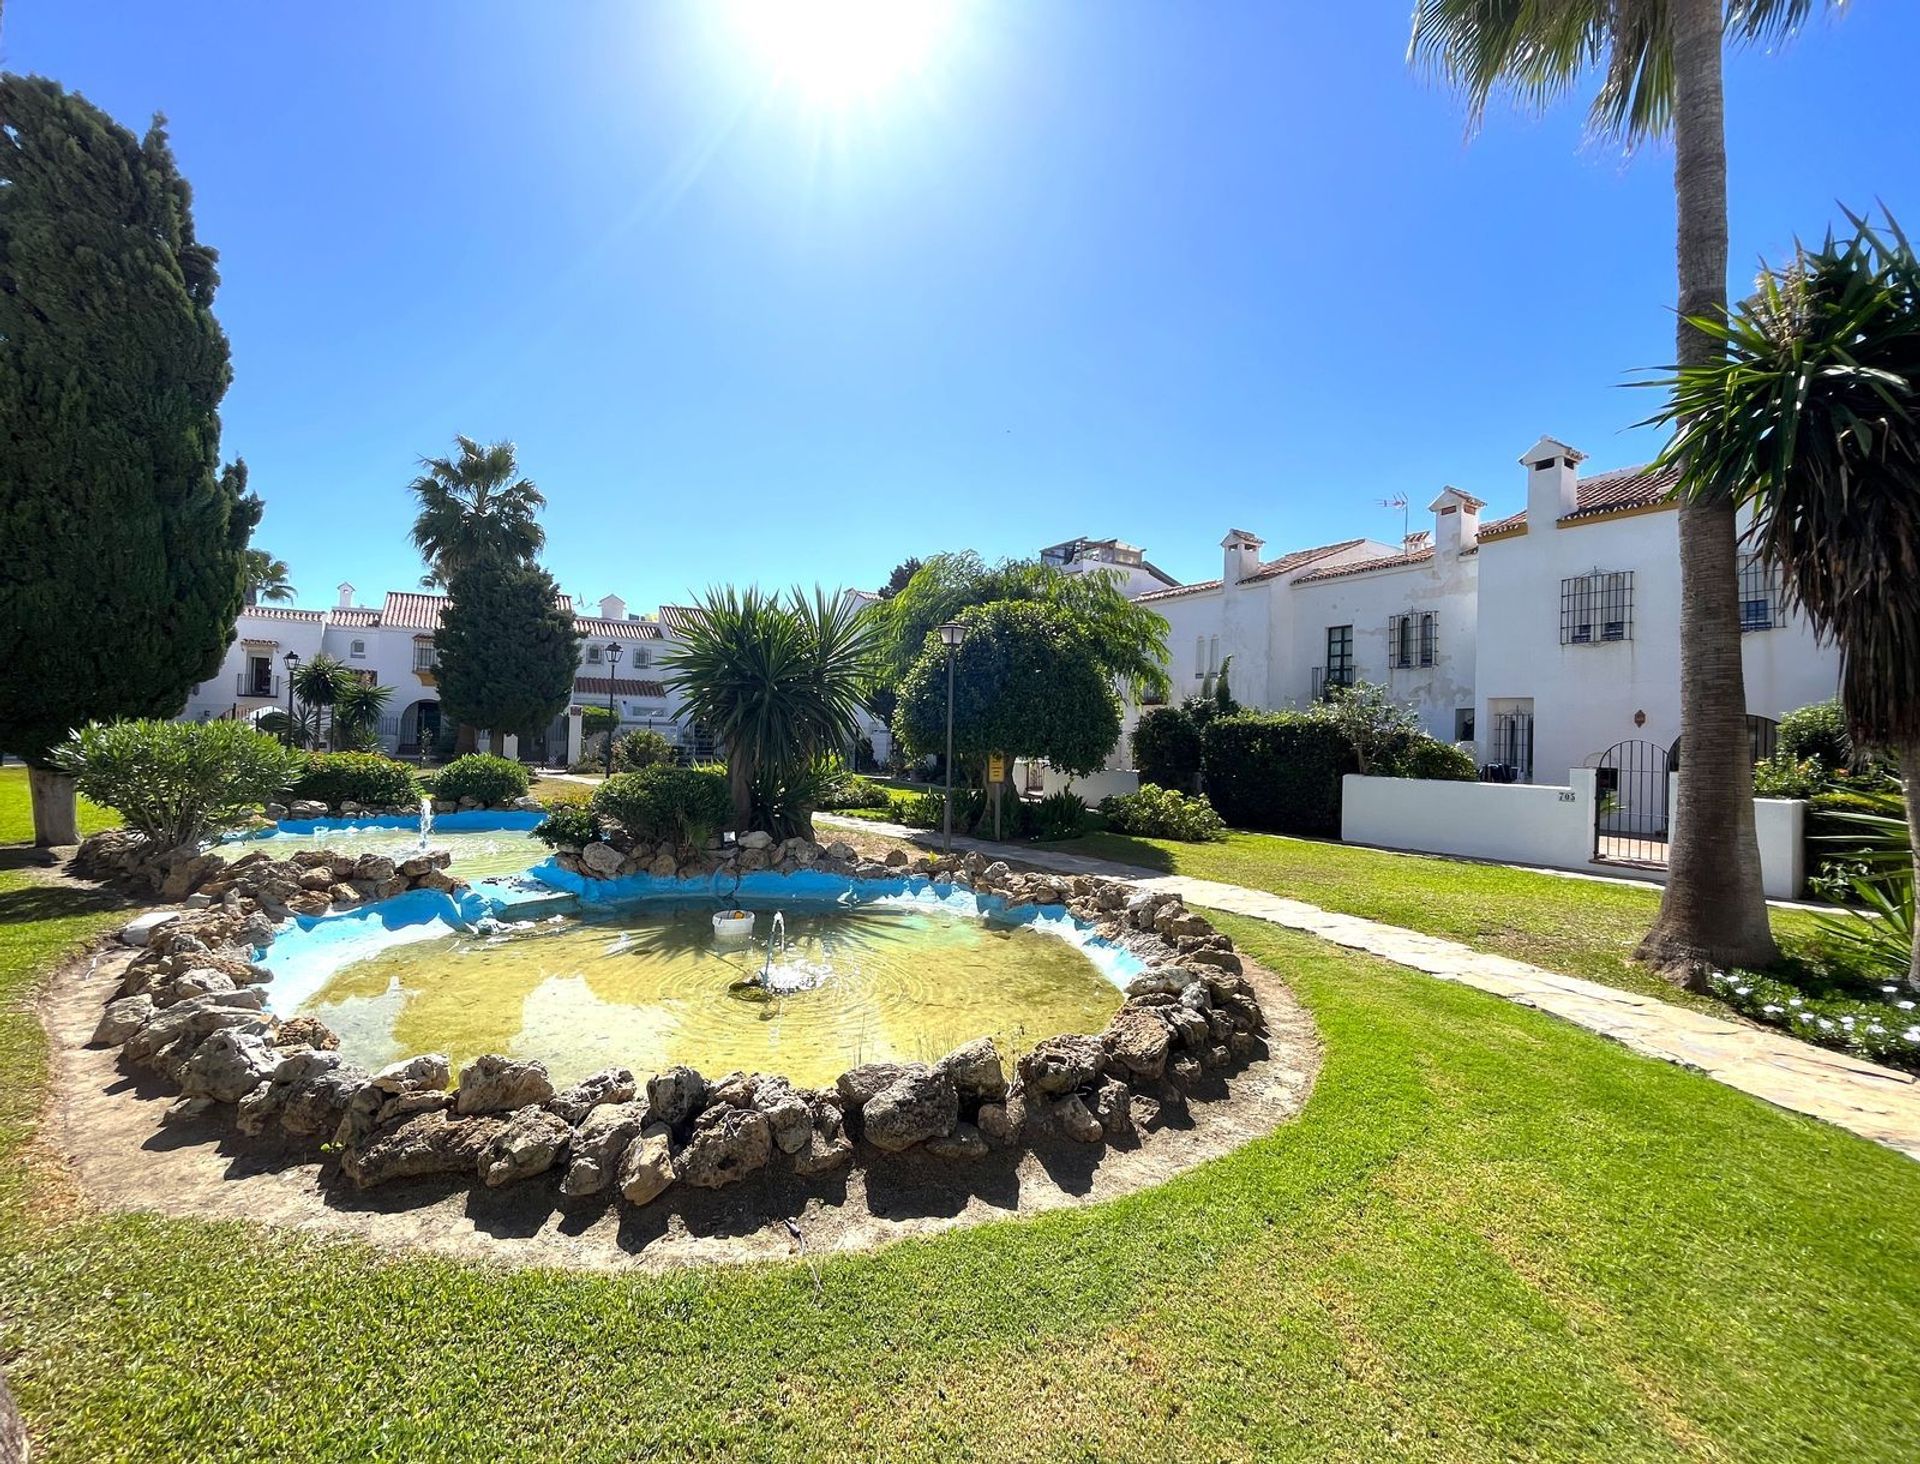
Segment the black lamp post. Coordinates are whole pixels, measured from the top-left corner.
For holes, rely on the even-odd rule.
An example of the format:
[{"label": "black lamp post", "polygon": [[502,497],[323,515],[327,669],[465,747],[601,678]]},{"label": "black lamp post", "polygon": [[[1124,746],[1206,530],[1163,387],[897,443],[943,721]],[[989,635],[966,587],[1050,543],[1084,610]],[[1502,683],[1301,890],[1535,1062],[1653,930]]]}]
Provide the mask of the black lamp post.
[{"label": "black lamp post", "polygon": [[966,627],[958,622],[949,622],[938,626],[938,633],[947,653],[948,687],[946,721],[945,798],[943,828],[943,853],[951,854],[951,833],[953,788],[954,736],[954,700],[956,653],[966,635]]},{"label": "black lamp post", "polygon": [[294,674],[302,659],[297,652],[289,650],[284,657],[288,684],[288,696],[287,725],[285,731],[285,743],[290,749],[293,745],[295,724],[294,719]]},{"label": "black lamp post", "polygon": [[606,658],[609,668],[608,711],[614,718],[614,724],[609,728],[606,752],[606,774],[609,778],[613,772],[613,756],[615,739],[618,728],[618,715],[615,709],[615,682],[618,664],[623,654],[623,647],[617,642],[610,642],[606,649]]}]

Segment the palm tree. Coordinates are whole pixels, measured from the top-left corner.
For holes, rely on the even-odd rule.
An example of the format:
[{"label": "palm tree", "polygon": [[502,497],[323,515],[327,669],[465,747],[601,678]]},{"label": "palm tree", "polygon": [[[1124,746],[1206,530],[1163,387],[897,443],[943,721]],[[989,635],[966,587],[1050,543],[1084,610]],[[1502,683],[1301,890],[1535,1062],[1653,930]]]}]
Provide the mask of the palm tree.
[{"label": "palm tree", "polygon": [[408,485],[420,504],[411,539],[428,563],[429,572],[422,583],[444,585],[455,570],[489,559],[511,564],[530,563],[544,546],[544,532],[534,515],[545,506],[545,498],[531,480],[518,475],[515,445],[506,441],[485,445],[458,435],[458,456],[422,459],[423,472]]},{"label": "palm tree", "polygon": [[754,787],[791,783],[799,772],[842,745],[857,729],[857,714],[872,684],[875,621],[850,596],[793,590],[785,598],[752,588],[742,591],[729,588],[709,591],[693,608],[679,649],[662,658],[670,685],[679,689],[690,718],[711,728],[725,750],[736,827],[744,831],[754,826]]},{"label": "palm tree", "polygon": [[[1686,496],[1735,499],[1753,510],[1751,538],[1765,562],[1779,567],[1785,594],[1841,652],[1841,698],[1855,743],[1891,749],[1903,770],[1907,826],[1920,830],[1920,261],[1895,225],[1890,242],[1857,217],[1853,238],[1800,253],[1790,266],[1763,274],[1757,292],[1727,318],[1710,316],[1694,323],[1718,348],[1710,360],[1681,366],[1664,419],[1678,428],[1670,454],[1681,466]],[[1906,981],[1920,991],[1920,928],[1915,930]],[[1920,876],[1920,846],[1909,840],[1915,873]]]},{"label": "palm tree", "polygon": [[[1725,312],[1728,239],[1722,70],[1724,37],[1764,44],[1791,34],[1821,0],[1417,0],[1409,57],[1430,63],[1464,89],[1476,122],[1495,89],[1505,88],[1533,107],[1545,107],[1568,92],[1593,68],[1604,73],[1591,113],[1596,128],[1630,143],[1671,132],[1675,150],[1679,319],[1676,356],[1682,369],[1712,365],[1721,343],[1696,322]],[[1686,497],[1677,511],[1681,570],[1681,723],[1688,756],[1681,763],[1667,882],[1658,917],[1638,950],[1641,958],[1697,981],[1706,964],[1770,965],[1778,959],[1767,916],[1754,828],[1752,776],[1741,655],[1734,500],[1724,493]]]},{"label": "palm tree", "polygon": [[332,709],[348,691],[349,684],[358,681],[358,675],[337,658],[320,652],[294,670],[291,678],[294,691],[302,702],[313,711],[313,737],[318,742],[322,709]]},{"label": "palm tree", "polygon": [[388,708],[394,689],[356,676],[350,676],[336,691],[333,706],[333,735],[337,746],[343,749],[376,750],[379,724]]},{"label": "palm tree", "polygon": [[289,602],[296,598],[297,591],[288,578],[290,571],[286,562],[261,549],[249,548],[245,552],[244,572],[245,578],[245,603],[251,606],[262,602]]}]

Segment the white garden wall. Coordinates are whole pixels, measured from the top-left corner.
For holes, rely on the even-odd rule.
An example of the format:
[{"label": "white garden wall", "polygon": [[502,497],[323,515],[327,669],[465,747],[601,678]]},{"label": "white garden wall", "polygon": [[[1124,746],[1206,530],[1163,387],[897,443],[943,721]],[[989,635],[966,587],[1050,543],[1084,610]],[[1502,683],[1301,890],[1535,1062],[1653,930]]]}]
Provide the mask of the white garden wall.
[{"label": "white garden wall", "polygon": [[1128,770],[1105,770],[1086,776],[1073,776],[1042,763],[1037,765],[1039,777],[1033,782],[1029,781],[1030,770],[1035,766],[1023,758],[1015,761],[1014,774],[1016,786],[1034,789],[1041,797],[1070,788],[1091,807],[1110,796],[1131,794],[1138,791],[1140,784],[1139,773]]}]

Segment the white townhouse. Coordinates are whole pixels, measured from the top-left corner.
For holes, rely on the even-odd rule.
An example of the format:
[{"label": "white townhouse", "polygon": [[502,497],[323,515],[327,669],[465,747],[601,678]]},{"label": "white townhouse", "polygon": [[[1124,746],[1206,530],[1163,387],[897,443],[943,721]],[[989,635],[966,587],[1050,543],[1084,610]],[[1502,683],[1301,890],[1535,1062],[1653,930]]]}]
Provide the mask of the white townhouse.
[{"label": "white townhouse", "polygon": [[[378,735],[387,752],[412,757],[431,752],[441,725],[435,638],[447,603],[444,595],[406,591],[387,591],[378,608],[354,604],[354,586],[341,584],[336,604],[325,612],[265,604],[243,607],[220,672],[192,690],[181,719],[249,718],[288,706],[289,653],[306,662],[324,651],[393,693]],[[571,597],[561,597],[583,639],[568,712],[547,728],[535,746],[519,750],[549,762],[566,762],[579,754],[583,709],[612,706],[624,731],[644,727],[660,731],[696,762],[717,755],[708,730],[692,721],[660,672],[662,656],[676,643],[690,609],[668,605],[652,617],[632,614],[623,599],[611,594],[599,601],[598,614],[575,610]],[[863,713],[862,732],[882,761],[889,751],[887,727],[875,717]],[[847,592],[869,601],[866,592]]]},{"label": "white townhouse", "polygon": [[[1128,591],[1167,619],[1175,699],[1210,691],[1229,656],[1231,692],[1244,705],[1268,709],[1307,706],[1329,687],[1364,680],[1385,686],[1435,738],[1471,745],[1490,777],[1559,784],[1573,768],[1603,767],[1604,794],[1641,772],[1664,808],[1665,771],[1679,761],[1679,566],[1672,476],[1637,467],[1580,477],[1581,452],[1545,436],[1524,454],[1525,508],[1483,523],[1484,501],[1460,489],[1445,487],[1429,504],[1434,526],[1393,545],[1355,538],[1262,559],[1263,541],[1243,529],[1227,533],[1218,580]],[[1788,710],[1832,697],[1837,689],[1838,654],[1818,644],[1803,619],[1784,612],[1777,582],[1752,555],[1743,554],[1738,582],[1748,709],[1756,757],[1771,751],[1773,725]],[[1129,730],[1141,709],[1128,707]]]}]

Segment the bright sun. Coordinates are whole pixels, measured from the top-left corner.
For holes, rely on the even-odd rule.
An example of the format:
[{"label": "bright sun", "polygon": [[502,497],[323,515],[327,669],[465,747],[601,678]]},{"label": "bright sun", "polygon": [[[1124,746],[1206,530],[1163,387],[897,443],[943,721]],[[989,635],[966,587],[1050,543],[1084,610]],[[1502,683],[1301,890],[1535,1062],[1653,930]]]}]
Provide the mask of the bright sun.
[{"label": "bright sun", "polygon": [[842,105],[861,101],[921,72],[935,55],[952,22],[956,0],[732,0],[738,31],[781,81],[825,105]]}]

